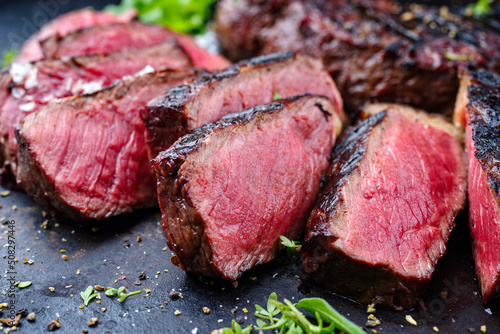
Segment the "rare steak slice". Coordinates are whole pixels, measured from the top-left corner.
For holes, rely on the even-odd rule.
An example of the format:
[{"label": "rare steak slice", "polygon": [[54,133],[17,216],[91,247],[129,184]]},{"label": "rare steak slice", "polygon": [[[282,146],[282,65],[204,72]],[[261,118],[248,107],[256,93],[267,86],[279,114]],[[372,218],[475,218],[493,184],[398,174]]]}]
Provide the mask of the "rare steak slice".
[{"label": "rare steak slice", "polygon": [[163,226],[170,249],[177,255],[184,269],[188,272],[234,280],[243,273],[256,265],[268,262],[276,256],[280,247],[279,235],[294,238],[303,232],[306,220],[320,186],[321,175],[328,166],[328,155],[342,124],[329,98],[309,95],[302,95],[225,116],[216,122],[207,124],[182,137],[167,150],[160,153],[153,161],[158,181],[158,197],[162,214]]},{"label": "rare steak slice", "polygon": [[17,145],[14,130],[15,126],[27,115],[36,111],[51,101],[81,93],[90,93],[110,84],[124,76],[133,75],[143,70],[148,71],[164,68],[183,68],[192,64],[188,56],[178,45],[174,40],[168,40],[160,44],[143,48],[134,48],[104,55],[86,56],[71,58],[38,61],[33,63],[14,63],[10,68],[10,76],[12,81],[8,87],[10,92],[0,112],[0,147],[5,161],[9,166],[15,177],[17,165]]},{"label": "rare steak slice", "polygon": [[327,288],[363,303],[377,302],[385,306],[400,310],[414,307],[430,279],[437,262],[445,252],[445,246],[454,224],[455,215],[465,206],[466,176],[465,154],[460,143],[461,133],[458,129],[441,119],[402,105],[374,105],[366,106],[361,115],[367,118],[346,130],[332,152],[332,162],[326,174],[326,183],[315,204],[307,224],[307,233],[302,250],[304,268],[314,279]]},{"label": "rare steak slice", "polygon": [[320,61],[310,57],[290,52],[285,52],[259,57],[241,62],[230,67],[223,72],[202,76],[200,80],[191,84],[174,88],[163,97],[159,98],[148,105],[143,112],[143,119],[146,125],[148,144],[151,152],[150,157],[155,158],[158,153],[166,149],[180,137],[193,129],[214,121],[227,114],[237,112],[272,101],[274,97],[281,96],[286,97],[309,92],[329,97],[334,104],[336,112],[344,119],[341,97],[333,81],[323,67]]},{"label": "rare steak slice", "polygon": [[130,22],[136,15],[135,10],[131,10],[119,15],[115,15],[105,11],[96,11],[90,8],[84,8],[66,13],[59,16],[46,24],[35,34],[24,43],[15,61],[17,62],[34,61],[44,58],[39,42],[54,35],[65,36],[74,31],[84,28],[96,25],[101,25],[122,22]]},{"label": "rare steak slice", "polygon": [[494,69],[500,66],[500,42],[498,10],[495,18],[488,17],[482,20],[455,12],[446,6],[442,8],[413,5],[408,8],[393,0],[267,0],[221,0],[218,5],[216,30],[222,47],[233,61],[264,54],[286,50],[302,52],[322,59],[341,92],[348,111],[355,111],[368,100],[409,104],[423,109],[440,113],[451,111],[458,86],[457,71],[459,66],[469,64]]},{"label": "rare steak slice", "polygon": [[125,23],[119,23],[93,26],[75,31],[62,37],[58,35],[53,35],[41,42],[43,53],[46,58],[58,58],[62,56],[76,56],[103,53],[120,50],[130,47],[138,47],[156,44],[170,38],[175,38],[178,42],[190,56],[195,66],[210,70],[224,68],[230,65],[230,62],[220,55],[210,53],[206,50],[196,45],[192,37],[174,32],[163,26],[147,24],[136,21]]},{"label": "rare steak slice", "polygon": [[31,197],[51,211],[56,211],[70,218],[77,219],[85,218],[100,219],[132,211],[134,209],[154,206],[156,202],[156,191],[155,180],[147,154],[144,125],[138,111],[150,100],[173,86],[180,84],[193,77],[197,72],[190,70],[164,70],[132,78],[92,94],[71,97],[57,103],[51,103],[26,117],[16,129],[19,148],[18,182]]},{"label": "rare steak slice", "polygon": [[[499,198],[500,180],[500,76],[486,71],[465,71],[462,80],[468,88],[462,91],[465,96],[459,97],[457,105],[466,106],[465,118],[466,122],[466,148],[469,166],[469,186],[468,190],[469,208],[469,225],[472,236],[476,273],[480,286],[484,304],[500,294],[500,202]],[[459,102],[466,100],[465,104]]]}]

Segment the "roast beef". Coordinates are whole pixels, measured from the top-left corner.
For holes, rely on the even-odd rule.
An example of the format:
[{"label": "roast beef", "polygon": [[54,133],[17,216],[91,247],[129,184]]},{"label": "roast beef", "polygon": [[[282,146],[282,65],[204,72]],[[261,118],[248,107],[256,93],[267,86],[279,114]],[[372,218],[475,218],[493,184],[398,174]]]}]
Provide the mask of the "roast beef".
[{"label": "roast beef", "polygon": [[465,155],[460,143],[461,133],[457,128],[437,117],[428,115],[407,106],[375,104],[366,107],[361,114],[367,118],[347,129],[332,152],[332,162],[326,173],[325,187],[318,197],[307,224],[307,233],[302,249],[304,268],[314,279],[327,288],[363,303],[375,303],[400,310],[414,307],[421,293],[429,282],[437,262],[445,252],[445,244],[454,225],[455,215],[465,206],[466,176]]},{"label": "roast beef", "polygon": [[328,157],[341,123],[334,106],[328,98],[309,95],[302,95],[225,116],[216,122],[207,124],[182,137],[167,150],[160,153],[153,161],[158,181],[158,197],[162,214],[162,220],[169,247],[178,257],[183,268],[188,272],[234,280],[243,273],[256,265],[268,262],[276,256],[280,246],[279,236],[284,235],[292,239],[302,232],[311,207],[319,190],[321,175],[328,165]]},{"label": "roast beef", "polygon": [[189,85],[176,87],[170,91],[164,96],[149,104],[143,113],[143,118],[146,125],[148,145],[151,151],[150,157],[154,158],[160,152],[166,149],[177,139],[191,130],[209,122],[212,122],[227,114],[244,110],[248,108],[270,102],[275,95],[285,97],[308,92],[328,96],[333,102],[337,113],[344,119],[341,98],[334,83],[322,66],[321,62],[312,58],[290,52],[285,52],[255,58],[235,64],[222,72],[204,76],[198,81]]},{"label": "roast beef", "polygon": [[114,15],[108,12],[100,11],[95,11],[89,7],[84,9],[76,10],[59,16],[41,27],[40,31],[31,37],[25,42],[16,58],[16,62],[34,61],[43,58],[43,54],[40,45],[40,41],[54,35],[64,36],[72,32],[89,26],[100,25],[122,22],[129,22],[134,18],[136,14],[135,10],[128,11],[119,15]]},{"label": "roast beef", "polygon": [[69,33],[63,37],[59,35],[53,35],[41,42],[43,53],[46,58],[58,58],[62,56],[76,56],[103,53],[107,53],[113,51],[121,50],[127,47],[137,47],[150,45],[158,43],[170,38],[175,38],[186,51],[192,59],[195,66],[210,70],[224,68],[230,64],[226,59],[219,55],[215,55],[211,54],[206,50],[196,45],[192,37],[176,33],[163,26],[146,24],[136,21],[126,23],[119,23],[93,26]]},{"label": "roast beef", "polygon": [[262,54],[284,50],[300,51],[322,59],[338,86],[345,101],[346,109],[354,111],[369,100],[410,104],[435,112],[451,111],[458,86],[457,66],[465,63],[478,66],[498,67],[500,54],[499,22],[492,18],[490,22],[477,22],[473,19],[450,12],[447,8],[436,9],[412,4],[409,11],[402,11],[400,5],[389,0],[376,1],[366,0],[272,0],[268,1],[254,0],[221,0],[218,7],[216,30],[222,46],[231,59],[235,60]]},{"label": "roast beef", "polygon": [[466,148],[469,167],[469,185],[468,189],[469,209],[469,226],[471,231],[475,261],[476,273],[480,286],[484,303],[489,301],[500,293],[500,206],[499,193],[500,183],[500,76],[484,71],[463,71],[462,81],[464,89],[461,89],[463,96],[459,97],[457,105],[466,107]]},{"label": "roast beef", "polygon": [[85,218],[98,219],[129,212],[133,209],[153,206],[156,202],[156,191],[155,180],[147,154],[144,125],[138,111],[152,99],[172,87],[194,77],[197,73],[191,70],[165,70],[132,78],[92,94],[70,97],[58,103],[52,103],[29,115],[18,125],[16,132],[19,148],[18,182],[29,195],[51,211],[56,211],[70,218],[77,219]]},{"label": "roast beef", "polygon": [[15,177],[16,167],[16,153],[17,147],[14,129],[21,119],[53,100],[74,95],[80,93],[86,93],[97,90],[127,75],[132,75],[144,69],[149,70],[164,68],[180,68],[192,65],[190,59],[175,41],[169,40],[157,45],[143,48],[126,49],[122,51],[105,55],[86,56],[56,60],[44,60],[33,63],[13,63],[10,69],[10,74],[12,81],[9,86],[10,92],[0,114],[0,145],[5,161],[10,167]]}]

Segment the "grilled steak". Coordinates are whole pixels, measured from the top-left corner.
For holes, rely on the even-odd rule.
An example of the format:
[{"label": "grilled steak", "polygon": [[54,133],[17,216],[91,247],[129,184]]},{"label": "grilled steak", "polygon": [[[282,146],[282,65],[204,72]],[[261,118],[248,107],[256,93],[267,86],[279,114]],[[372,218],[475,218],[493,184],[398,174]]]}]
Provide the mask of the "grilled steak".
[{"label": "grilled steak", "polygon": [[465,155],[459,141],[460,132],[450,124],[440,119],[401,105],[375,105],[366,106],[362,114],[366,119],[346,130],[332,152],[332,163],[326,173],[326,184],[315,204],[307,224],[307,233],[302,250],[304,268],[314,279],[327,288],[363,303],[375,302],[399,310],[414,307],[420,294],[429,282],[437,262],[442,256],[457,213],[465,205],[466,177]]},{"label": "grilled steak", "polygon": [[498,75],[483,71],[469,71],[462,76],[463,86],[463,96],[459,96],[459,105],[466,106],[466,148],[469,166],[469,186],[468,190],[469,208],[469,225],[472,237],[476,271],[482,293],[483,302],[486,303],[500,294],[500,202],[499,198],[500,180],[500,122],[500,79]]},{"label": "grilled steak", "polygon": [[15,60],[16,62],[33,61],[43,58],[43,54],[40,45],[40,41],[54,35],[64,36],[72,32],[89,26],[100,25],[122,22],[129,22],[135,17],[136,13],[134,10],[126,12],[120,15],[114,15],[108,12],[102,11],[95,11],[90,8],[83,8],[85,9],[76,10],[59,16],[45,25],[34,35],[27,40],[24,44]]},{"label": "grilled steak", "polygon": [[479,23],[444,9],[427,9],[421,6],[412,5],[412,11],[401,12],[399,5],[389,0],[378,1],[362,0],[318,0],[314,1],[298,0],[272,0],[268,1],[254,0],[222,0],[218,7],[216,30],[222,46],[231,59],[235,60],[257,55],[284,50],[300,51],[322,59],[338,86],[346,103],[346,109],[353,111],[369,100],[405,103],[440,113],[451,108],[458,88],[457,66],[466,63],[478,66],[498,67],[500,56],[500,24],[496,21]]},{"label": "grilled steak", "polygon": [[62,56],[76,56],[102,53],[106,53],[123,49],[127,47],[138,47],[150,45],[158,43],[170,38],[175,38],[191,57],[195,66],[210,70],[227,67],[230,63],[220,55],[213,55],[204,49],[196,45],[192,37],[190,36],[179,34],[159,25],[151,25],[135,21],[128,23],[119,23],[97,26],[93,26],[73,32],[63,37],[57,35],[53,35],[41,42],[43,53],[46,58],[58,58]]},{"label": "grilled steak", "polygon": [[13,82],[9,85],[10,93],[0,113],[0,145],[5,161],[10,167],[15,177],[17,147],[14,128],[25,116],[37,110],[42,106],[55,99],[71,96],[80,93],[86,93],[97,90],[127,75],[132,75],[144,69],[149,70],[164,68],[180,68],[192,65],[190,59],[174,41],[170,40],[160,44],[146,48],[130,49],[106,55],[76,57],[59,60],[45,60],[32,63],[13,64],[10,69],[10,75]]},{"label": "grilled steak", "polygon": [[233,65],[223,72],[204,76],[197,82],[184,86],[177,87],[168,92],[165,97],[160,98],[148,105],[143,114],[143,119],[146,125],[148,145],[151,151],[151,158],[156,157],[158,153],[166,149],[177,139],[191,130],[209,122],[212,122],[227,114],[244,110],[248,108],[270,102],[276,94],[286,97],[308,92],[328,96],[333,102],[337,113],[343,117],[342,101],[334,83],[322,66],[320,62],[307,56],[297,55],[291,52],[286,52],[259,57]]},{"label": "grilled steak", "polygon": [[321,175],[328,165],[328,157],[341,123],[329,98],[309,95],[302,95],[225,116],[216,122],[207,124],[180,139],[167,150],[160,153],[153,161],[158,181],[158,197],[162,214],[163,226],[170,249],[178,256],[183,268],[188,272],[234,280],[243,273],[256,265],[268,262],[276,256],[280,246],[279,235],[295,238],[303,230],[306,219],[320,186]]},{"label": "grilled steak", "polygon": [[99,219],[132,211],[132,209],[153,206],[156,202],[156,190],[154,177],[147,154],[144,125],[137,110],[142,107],[150,100],[172,87],[181,83],[198,73],[191,70],[166,70],[140,76],[88,95],[70,97],[58,103],[51,103],[26,117],[17,127],[16,132],[19,148],[18,182],[30,196],[50,210],[55,210],[73,219],[89,218]]}]

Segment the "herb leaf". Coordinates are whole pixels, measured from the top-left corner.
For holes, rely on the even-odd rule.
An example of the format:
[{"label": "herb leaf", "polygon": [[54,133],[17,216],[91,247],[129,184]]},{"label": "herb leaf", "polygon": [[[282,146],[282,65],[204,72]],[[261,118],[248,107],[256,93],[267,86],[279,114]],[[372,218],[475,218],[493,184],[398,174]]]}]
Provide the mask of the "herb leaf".
[{"label": "herb leaf", "polygon": [[98,294],[96,293],[94,293],[94,289],[93,286],[88,286],[85,291],[81,292],[80,293],[81,296],[84,302],[84,305],[87,306],[91,300],[98,296]]},{"label": "herb leaf", "polygon": [[18,288],[21,289],[28,287],[33,284],[32,283],[31,281],[23,281],[25,282],[21,282],[18,284]]},{"label": "herb leaf", "polygon": [[110,287],[106,287],[105,290],[105,295],[109,297],[112,297],[116,295],[118,290]]},{"label": "herb leaf", "polygon": [[203,32],[205,24],[211,15],[211,7],[215,0],[159,0],[155,1],[147,0],[123,0],[119,5],[109,5],[105,7],[105,10],[118,14],[134,8],[138,11],[139,19],[144,22],[162,24],[176,31],[186,33],[199,33]]},{"label": "herb leaf", "polygon": [[455,60],[464,61],[470,60],[471,61],[475,60],[473,55],[460,54],[457,54],[448,50],[445,50],[444,53],[445,58],[447,58],[448,60],[457,61]]},{"label": "herb leaf", "polygon": [[491,13],[492,9],[491,10],[491,5],[493,2],[493,0],[479,0],[475,3],[469,4],[467,8],[471,10],[476,17],[482,17],[487,15]]},{"label": "herb leaf", "polygon": [[121,303],[127,299],[130,296],[138,294],[142,292],[142,290],[139,290],[128,293],[124,293],[124,292],[118,294],[119,296],[119,302]]},{"label": "herb leaf", "polygon": [[271,100],[275,101],[278,100],[282,98],[280,94],[276,91],[273,96],[273,99]]},{"label": "herb leaf", "polygon": [[3,51],[2,56],[2,61],[0,65],[0,68],[4,68],[9,66],[16,57],[17,57],[18,51],[14,50],[6,50],[8,51]]},{"label": "herb leaf", "polygon": [[281,235],[280,238],[281,240],[281,244],[286,247],[286,253],[288,258],[292,257],[298,257],[298,250],[301,246],[299,241],[293,241],[284,236]]}]

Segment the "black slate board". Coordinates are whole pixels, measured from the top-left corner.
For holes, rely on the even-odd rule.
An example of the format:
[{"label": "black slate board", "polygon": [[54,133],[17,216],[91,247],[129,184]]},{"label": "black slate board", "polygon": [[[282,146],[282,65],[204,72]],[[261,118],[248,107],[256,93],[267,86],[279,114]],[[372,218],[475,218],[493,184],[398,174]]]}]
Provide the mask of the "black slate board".
[{"label": "black slate board", "polygon": [[[90,333],[125,333],[129,332],[168,333],[209,333],[213,330],[230,325],[231,320],[241,316],[245,325],[256,322],[253,316],[254,304],[264,305],[270,293],[277,292],[279,299],[286,298],[293,301],[306,297],[323,297],[338,310],[363,327],[367,319],[366,306],[330,293],[314,283],[302,269],[300,263],[283,255],[271,263],[254,269],[243,276],[235,288],[230,282],[218,281],[188,275],[170,263],[171,252],[164,249],[167,244],[160,225],[160,214],[158,209],[145,210],[99,222],[78,223],[49,219],[48,230],[40,227],[47,218],[42,216],[42,208],[20,191],[11,191],[10,196],[0,197],[0,221],[14,220],[16,255],[19,261],[15,266],[15,281],[33,281],[32,286],[21,290],[15,289],[15,309],[25,308],[36,314],[36,322],[29,322],[23,317],[19,329],[21,333],[43,333],[52,319],[60,317],[61,328],[56,333],[81,333],[83,328],[88,328]],[[481,301],[474,272],[465,215],[458,220],[458,226],[452,233],[448,251],[439,264],[421,306],[409,312],[379,310],[374,314],[382,323],[374,329],[379,333],[432,333],[435,325],[441,333],[467,333],[471,329],[480,334],[480,325],[486,325],[488,333],[500,333],[500,300],[484,306]],[[22,34],[30,29],[29,21],[37,28],[37,17],[51,17],[73,9],[94,5],[98,9],[103,7],[102,1],[80,1],[54,0],[30,1],[0,1],[0,51],[15,47],[13,35],[27,38]],[[150,289],[151,293],[132,296],[121,304],[101,293],[101,304],[92,301],[87,308],[79,309],[83,302],[79,295],[88,285],[96,285],[118,287],[124,284],[130,291]],[[8,249],[4,246],[0,252],[0,268],[8,271]],[[0,244],[7,244],[8,225],[0,224]],[[0,277],[0,291],[9,291],[9,274]],[[40,3],[57,4],[57,9],[49,13],[43,11]],[[90,328],[86,323],[93,316],[99,317],[96,328]],[[418,323],[417,327],[408,324],[404,318],[409,313]],[[169,294],[173,290],[181,292],[184,298],[172,300]],[[0,302],[10,302],[8,295],[0,295]],[[139,281],[141,271],[146,271],[147,279]],[[62,259],[61,249],[66,250],[67,262]],[[33,259],[33,265],[23,263],[24,258]],[[211,310],[209,314],[202,313],[203,306]],[[444,291],[448,292],[446,299],[439,295]],[[127,278],[115,283],[122,275]],[[140,287],[133,284],[137,281],[141,282]],[[177,310],[182,313],[177,316],[173,313]],[[0,186],[0,191],[9,190]]]}]

